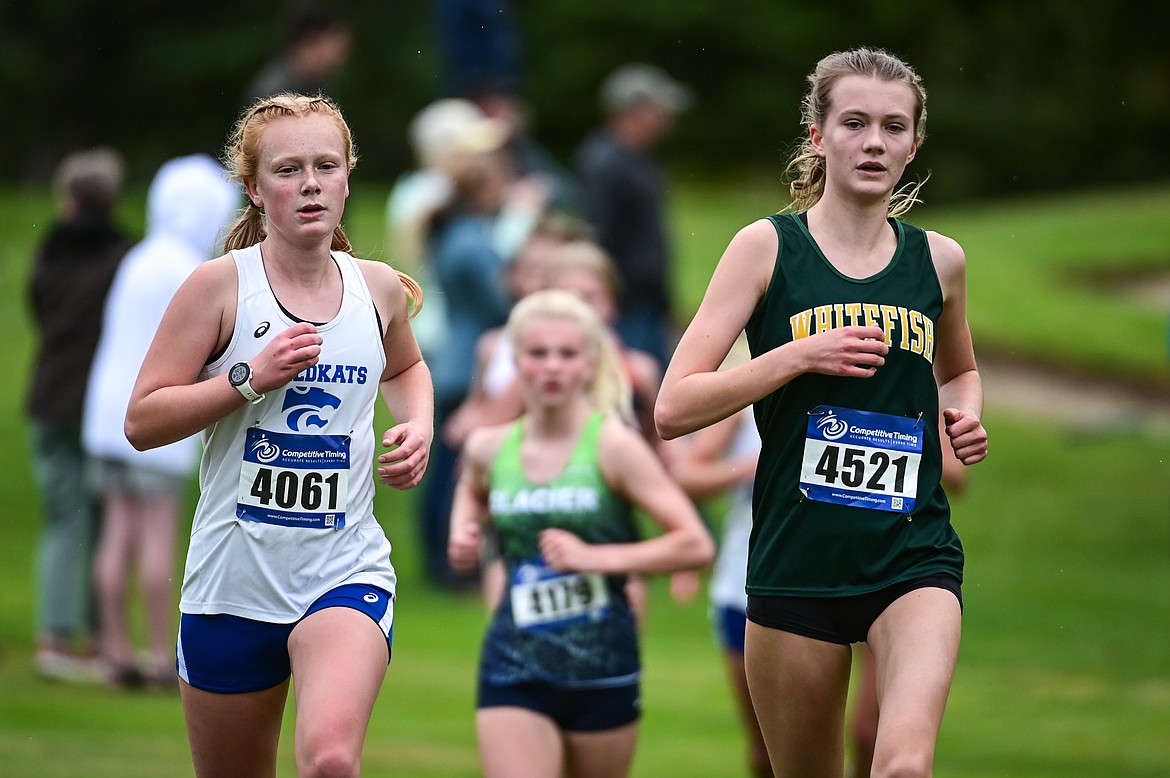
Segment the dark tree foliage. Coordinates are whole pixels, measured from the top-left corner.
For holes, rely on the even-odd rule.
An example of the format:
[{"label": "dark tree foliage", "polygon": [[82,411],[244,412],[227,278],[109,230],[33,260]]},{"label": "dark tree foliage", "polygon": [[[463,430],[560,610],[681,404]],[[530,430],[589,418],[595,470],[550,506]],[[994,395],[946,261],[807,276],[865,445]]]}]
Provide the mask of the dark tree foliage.
[{"label": "dark tree foliage", "polygon": [[[1170,4],[1148,1],[958,0],[912,3],[901,0],[842,0],[827,4],[764,0],[673,0],[668,3],[632,3],[627,0],[511,0],[525,50],[521,92],[531,110],[534,134],[564,160],[598,119],[597,86],[611,68],[625,61],[653,61],[693,87],[697,101],[663,151],[672,167],[710,175],[778,175],[800,130],[798,109],[806,74],[821,55],[860,44],[882,47],[909,60],[924,77],[929,94],[928,140],[912,172],[939,171],[929,188],[932,200],[1163,178],[1169,156],[1162,134],[1170,121],[1170,49],[1163,37],[1170,24]],[[0,5],[0,97],[5,121],[0,122],[0,178],[42,184],[61,155],[77,147],[110,143],[127,153],[133,174],[144,181],[165,157],[195,151],[218,152],[242,103],[244,86],[275,48],[279,7],[266,0],[217,0],[175,5],[135,0],[11,0]],[[365,177],[388,180],[412,163],[404,134],[411,115],[443,92],[442,58],[434,31],[432,3],[425,0],[349,0],[356,33],[354,56],[332,88],[355,129]]]}]

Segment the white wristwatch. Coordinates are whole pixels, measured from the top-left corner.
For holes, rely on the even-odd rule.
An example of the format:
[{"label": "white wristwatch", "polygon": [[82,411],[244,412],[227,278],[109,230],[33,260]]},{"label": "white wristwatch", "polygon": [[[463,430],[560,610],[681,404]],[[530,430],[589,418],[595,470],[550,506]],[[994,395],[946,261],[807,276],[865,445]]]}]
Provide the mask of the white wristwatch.
[{"label": "white wristwatch", "polygon": [[264,395],[256,392],[251,386],[250,382],[253,372],[248,362],[240,362],[233,365],[228,374],[229,383],[236,388],[247,400],[253,404],[260,402],[264,397]]}]

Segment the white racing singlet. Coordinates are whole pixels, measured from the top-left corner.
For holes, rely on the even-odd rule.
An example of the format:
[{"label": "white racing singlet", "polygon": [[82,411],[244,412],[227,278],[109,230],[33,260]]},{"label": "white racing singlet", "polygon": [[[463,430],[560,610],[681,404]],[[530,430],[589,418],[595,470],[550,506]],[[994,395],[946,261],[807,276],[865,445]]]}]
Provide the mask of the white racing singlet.
[{"label": "white racing singlet", "polygon": [[[229,614],[260,621],[288,623],[299,619],[314,600],[342,583],[368,583],[394,593],[396,578],[389,558],[391,546],[373,513],[374,408],[385,363],[382,339],[371,295],[355,259],[344,252],[332,252],[345,286],[339,314],[316,329],[323,339],[319,363],[255,404],[249,403],[205,430],[200,476],[201,493],[194,519],[179,609],[188,614]],[[224,373],[235,363],[255,358],[272,338],[297,322],[280,307],[267,282],[259,245],[233,252],[239,279],[235,330],[226,351],[204,369],[201,380]]]},{"label": "white racing singlet", "polygon": [[[749,541],[752,528],[752,508],[753,478],[739,483],[730,491],[718,553],[711,576],[709,593],[710,601],[714,606],[745,611],[747,606],[747,595],[745,589]],[[740,414],[739,427],[725,455],[728,459],[758,455],[761,443],[754,418],[750,412]]]}]

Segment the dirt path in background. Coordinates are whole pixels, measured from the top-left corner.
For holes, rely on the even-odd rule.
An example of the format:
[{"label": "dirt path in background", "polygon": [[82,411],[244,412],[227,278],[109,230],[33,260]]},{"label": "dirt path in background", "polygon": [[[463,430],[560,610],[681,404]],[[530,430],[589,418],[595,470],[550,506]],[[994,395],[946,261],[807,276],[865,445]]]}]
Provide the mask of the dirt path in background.
[{"label": "dirt path in background", "polygon": [[[1045,418],[1054,418],[1083,429],[1099,429],[1112,427],[1143,428],[1154,434],[1170,437],[1170,391],[1154,391],[1111,380],[1106,376],[1092,377],[1036,368],[992,354],[978,353],[980,372],[983,380],[987,407],[1022,412]],[[1125,278],[1099,279],[1097,283],[1104,284],[1129,304],[1159,312],[1164,322],[1170,314],[1170,273],[1159,272]]]},{"label": "dirt path in background", "polygon": [[1152,434],[1170,437],[1170,396],[1144,391],[1103,378],[1090,378],[1034,369],[992,356],[980,355],[979,367],[988,408],[1021,412],[1044,418],[1053,418],[1081,428],[1094,429],[1113,427],[1141,428]]}]

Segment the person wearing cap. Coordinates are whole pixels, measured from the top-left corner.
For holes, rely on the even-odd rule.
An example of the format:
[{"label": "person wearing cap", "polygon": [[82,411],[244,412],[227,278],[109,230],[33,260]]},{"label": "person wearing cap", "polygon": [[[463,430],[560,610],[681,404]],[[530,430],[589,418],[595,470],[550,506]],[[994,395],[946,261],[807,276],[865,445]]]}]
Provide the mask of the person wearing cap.
[{"label": "person wearing cap", "polygon": [[[389,243],[393,247],[395,264],[408,267],[427,293],[435,291],[437,284],[427,261],[426,230],[431,217],[454,197],[454,186],[449,173],[452,158],[461,148],[490,147],[499,143],[498,136],[505,130],[499,123],[488,119],[474,103],[457,97],[433,101],[417,113],[408,125],[407,138],[418,167],[403,173],[394,183],[388,197],[385,217]],[[428,358],[443,347],[447,336],[445,299],[439,294],[429,294],[428,305],[412,320],[415,334],[424,355]]]},{"label": "person wearing cap", "polygon": [[602,83],[599,100],[605,117],[601,127],[585,139],[573,158],[583,192],[583,216],[595,228],[598,242],[613,258],[621,274],[624,288],[617,325],[618,333],[628,346],[646,351],[665,365],[669,360],[671,335],[669,275],[671,252],[665,215],[666,181],[653,151],[673,128],[676,117],[692,103],[691,91],[655,65],[631,62],[616,69]]},{"label": "person wearing cap", "polygon": [[506,142],[507,127],[501,122],[488,116],[471,101],[460,98],[443,98],[428,104],[412,119],[408,127],[408,140],[418,167],[402,175],[393,185],[387,205],[387,222],[399,260],[414,266],[422,265],[425,257],[422,230],[430,216],[450,202],[455,193],[451,174],[460,156],[495,150]]},{"label": "person wearing cap", "polygon": [[[427,263],[426,232],[432,217],[449,205],[456,195],[452,176],[461,159],[506,147],[512,137],[513,128],[501,119],[489,116],[474,102],[461,98],[443,98],[428,104],[412,120],[408,128],[408,139],[419,167],[398,177],[391,190],[386,209],[386,223],[397,261],[411,267],[427,291],[434,285]],[[517,197],[509,201],[497,216],[491,232],[493,245],[507,263],[522,246],[543,212],[543,203]],[[415,331],[425,355],[429,356],[446,343],[446,306],[442,297],[435,295],[414,323]]]},{"label": "person wearing cap", "polygon": [[[450,191],[418,214],[426,260],[446,312],[443,338],[427,357],[431,368],[436,398],[435,429],[441,428],[467,396],[472,383],[477,340],[484,331],[503,325],[513,301],[505,285],[505,269],[546,209],[548,191],[540,180],[518,175],[504,150],[509,128],[497,119],[467,112],[468,101],[452,99],[433,104],[417,118],[411,128],[421,162],[445,178]],[[447,559],[447,536],[457,451],[437,436],[433,445],[420,513],[427,573],[433,582],[453,589],[475,585],[475,577],[453,575]]]}]

